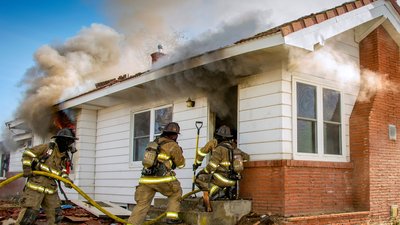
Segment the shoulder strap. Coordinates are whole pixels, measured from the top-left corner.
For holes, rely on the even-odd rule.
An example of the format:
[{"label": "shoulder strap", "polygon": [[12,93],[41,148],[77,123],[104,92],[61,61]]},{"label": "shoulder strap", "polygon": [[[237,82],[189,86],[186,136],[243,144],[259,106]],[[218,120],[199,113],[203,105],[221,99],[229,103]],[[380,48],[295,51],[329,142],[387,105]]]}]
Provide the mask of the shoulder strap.
[{"label": "shoulder strap", "polygon": [[228,143],[224,142],[220,143],[216,146],[221,146],[227,148],[229,150],[233,150],[233,146]]},{"label": "shoulder strap", "polygon": [[159,142],[159,140],[156,140],[156,142],[158,145],[157,151],[158,149],[158,152],[162,145],[163,145],[170,142],[173,142],[173,140],[166,140]]},{"label": "shoulder strap", "polygon": [[50,156],[53,152],[55,147],[55,143],[54,142],[50,142],[48,145],[48,149],[45,152],[41,157],[39,160],[41,163],[44,163]]}]

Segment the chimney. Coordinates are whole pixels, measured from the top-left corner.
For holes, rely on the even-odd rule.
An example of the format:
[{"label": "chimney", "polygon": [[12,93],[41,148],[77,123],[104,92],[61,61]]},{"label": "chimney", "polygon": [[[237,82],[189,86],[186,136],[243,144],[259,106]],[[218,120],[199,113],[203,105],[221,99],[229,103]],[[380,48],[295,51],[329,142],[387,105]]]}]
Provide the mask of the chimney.
[{"label": "chimney", "polygon": [[152,65],[153,64],[160,58],[166,55],[162,52],[163,48],[161,44],[159,44],[158,47],[158,52],[155,52],[151,54],[152,61]]}]

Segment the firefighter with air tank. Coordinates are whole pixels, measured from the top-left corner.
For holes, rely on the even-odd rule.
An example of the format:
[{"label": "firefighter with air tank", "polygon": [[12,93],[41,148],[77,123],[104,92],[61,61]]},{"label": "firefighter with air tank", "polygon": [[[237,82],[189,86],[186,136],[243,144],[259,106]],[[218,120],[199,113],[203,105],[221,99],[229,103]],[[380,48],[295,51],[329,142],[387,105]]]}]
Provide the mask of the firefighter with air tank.
[{"label": "firefighter with air tank", "polygon": [[181,148],[176,141],[180,130],[178,123],[172,122],[166,125],[163,130],[161,135],[147,145],[142,163],[143,165],[142,175],[139,180],[139,184],[136,188],[135,197],[136,204],[128,220],[128,224],[139,225],[143,223],[151,205],[151,203],[157,191],[168,198],[168,204],[166,212],[167,222],[169,224],[178,224],[183,222],[179,218],[180,206],[180,202],[182,194],[182,190],[180,182],[176,179],[174,169],[177,168],[183,168],[185,165],[185,159]]},{"label": "firefighter with air tank", "polygon": [[207,154],[211,155],[208,163],[205,168],[198,173],[195,180],[195,184],[203,191],[203,203],[207,212],[211,212],[212,208],[210,203],[210,199],[214,199],[218,197],[218,193],[222,190],[228,190],[225,197],[232,200],[238,196],[234,187],[237,185],[237,181],[241,178],[240,173],[243,169],[243,162],[249,160],[249,155],[243,152],[236,147],[236,142],[233,138],[230,127],[223,125],[216,131],[215,139],[210,140],[204,147],[197,151],[193,167],[194,171],[201,165],[202,161]]},{"label": "firefighter with air tank", "polygon": [[[62,213],[60,205],[60,199],[57,192],[57,181],[49,177],[38,175],[34,175],[32,171],[43,171],[57,175],[69,180],[70,180],[67,173],[67,164],[69,161],[68,151],[75,152],[76,150],[73,144],[77,139],[72,130],[68,128],[60,129],[49,143],[36,146],[32,148],[27,148],[23,153],[22,159],[23,169],[23,176],[27,178],[27,181],[24,187],[20,203],[22,209],[16,222],[16,224],[27,225],[34,224],[39,213],[40,207],[43,207],[47,216],[47,224],[58,224],[62,219]],[[66,183],[66,187],[70,188],[72,187]]]}]

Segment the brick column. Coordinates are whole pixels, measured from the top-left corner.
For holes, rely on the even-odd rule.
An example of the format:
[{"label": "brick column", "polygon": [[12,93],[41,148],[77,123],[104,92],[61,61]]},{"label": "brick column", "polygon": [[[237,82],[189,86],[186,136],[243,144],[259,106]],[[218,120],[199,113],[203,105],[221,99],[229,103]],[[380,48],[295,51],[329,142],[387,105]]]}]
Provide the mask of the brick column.
[{"label": "brick column", "polygon": [[395,125],[399,134],[400,122],[400,93],[396,90],[400,90],[399,57],[399,47],[384,28],[380,26],[360,42],[360,63],[362,69],[368,69],[375,72],[389,81],[391,87],[398,87],[393,89],[388,89],[378,90],[376,94],[371,98],[369,102],[356,102],[355,106],[350,119],[350,147],[351,157],[354,167],[353,177],[354,185],[354,206],[360,210],[370,210],[373,219],[388,219],[391,205],[400,203],[400,196],[398,193],[398,186],[400,182],[400,138],[397,134],[397,141],[389,140],[388,125]]}]

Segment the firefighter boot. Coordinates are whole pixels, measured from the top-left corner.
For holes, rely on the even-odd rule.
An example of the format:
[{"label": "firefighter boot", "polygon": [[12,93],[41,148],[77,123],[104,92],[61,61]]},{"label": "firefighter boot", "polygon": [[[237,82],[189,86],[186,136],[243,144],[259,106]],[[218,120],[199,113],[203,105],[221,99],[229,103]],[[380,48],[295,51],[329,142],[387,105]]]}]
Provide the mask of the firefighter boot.
[{"label": "firefighter boot", "polygon": [[204,191],[203,194],[203,202],[205,209],[206,212],[212,212],[211,201],[210,203],[209,193],[208,191]]}]

